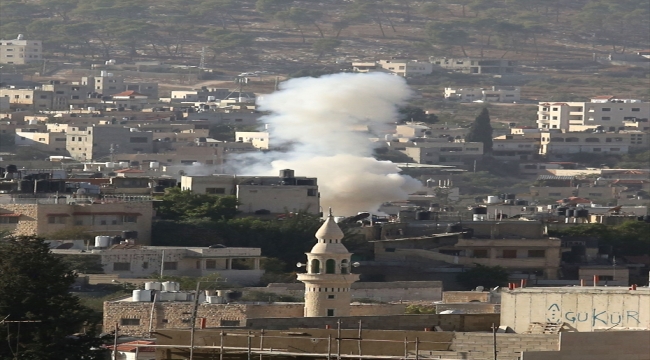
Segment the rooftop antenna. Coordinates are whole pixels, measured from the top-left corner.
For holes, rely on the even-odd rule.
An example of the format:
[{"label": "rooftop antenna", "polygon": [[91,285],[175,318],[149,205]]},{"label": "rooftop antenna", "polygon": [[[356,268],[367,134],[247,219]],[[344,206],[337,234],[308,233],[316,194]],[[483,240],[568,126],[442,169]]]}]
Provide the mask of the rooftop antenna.
[{"label": "rooftop antenna", "polygon": [[200,63],[199,67],[202,71],[205,67],[205,47],[202,47],[201,52]]}]

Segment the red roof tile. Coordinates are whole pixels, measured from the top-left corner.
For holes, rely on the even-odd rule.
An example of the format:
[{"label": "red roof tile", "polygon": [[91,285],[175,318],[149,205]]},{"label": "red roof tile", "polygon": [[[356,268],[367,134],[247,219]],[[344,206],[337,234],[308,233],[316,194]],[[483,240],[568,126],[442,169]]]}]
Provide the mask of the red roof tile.
[{"label": "red roof tile", "polygon": [[112,97],[116,97],[139,96],[145,96],[146,98],[146,95],[144,95],[132,90],[128,90],[117,94],[112,95]]}]

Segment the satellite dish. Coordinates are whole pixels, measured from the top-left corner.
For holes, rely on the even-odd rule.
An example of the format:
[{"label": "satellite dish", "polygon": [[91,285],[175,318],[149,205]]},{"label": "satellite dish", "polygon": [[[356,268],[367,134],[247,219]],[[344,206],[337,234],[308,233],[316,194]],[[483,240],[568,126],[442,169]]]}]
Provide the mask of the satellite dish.
[{"label": "satellite dish", "polygon": [[355,268],[360,266],[361,264],[359,262],[356,262],[352,263],[352,266],[355,267]]},{"label": "satellite dish", "polygon": [[305,266],[307,264],[304,264],[300,262],[299,261],[296,265],[297,268],[300,268]]},{"label": "satellite dish", "polygon": [[484,287],[482,286],[477,286],[475,290],[479,292],[482,292],[484,289]]}]

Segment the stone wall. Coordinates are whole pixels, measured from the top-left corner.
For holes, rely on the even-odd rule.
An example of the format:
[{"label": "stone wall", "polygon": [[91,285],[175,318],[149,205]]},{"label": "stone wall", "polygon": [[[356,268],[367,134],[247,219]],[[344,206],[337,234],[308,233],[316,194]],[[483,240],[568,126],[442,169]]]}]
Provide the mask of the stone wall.
[{"label": "stone wall", "polygon": [[[442,298],[442,281],[396,281],[394,282],[357,282],[353,283],[350,291],[352,300],[367,299],[384,302],[392,302],[404,300],[415,301],[440,301]],[[269,292],[281,295],[287,295],[299,298],[304,298],[304,285],[296,283],[273,283],[265,287],[248,288],[244,290]]]},{"label": "stone wall", "polygon": [[560,345],[559,351],[524,351],[522,354],[522,360],[545,360],[549,359],[560,360],[599,360],[622,359],[650,360],[650,331],[611,331],[607,332],[595,332],[591,333],[569,332],[560,333]]},{"label": "stone wall", "polygon": [[443,303],[468,303],[473,301],[476,302],[490,302],[490,292],[466,291],[445,291],[442,295],[442,299]]},{"label": "stone wall", "polygon": [[[490,331],[492,324],[499,325],[499,314],[450,314],[446,315],[428,314],[421,315],[397,315],[375,316],[353,316],[341,318],[342,328],[351,329],[358,328],[360,320],[363,328],[381,330],[421,330],[438,326],[447,331]],[[324,328],[328,325],[335,329],[339,318],[333,317],[312,317],[310,318],[249,318],[246,322],[246,327],[254,329],[274,329],[278,330],[294,328]]]},{"label": "stone wall", "polygon": [[[158,302],[154,305],[150,302],[114,301],[104,303],[104,314],[103,321],[104,331],[110,331],[116,323],[120,325],[120,334],[134,336],[146,336],[149,332],[152,307],[153,309],[153,319],[152,332],[157,329],[186,328],[191,328],[191,314],[194,303],[190,301],[184,302]],[[303,303],[276,303],[274,304],[200,304],[197,310],[197,318],[206,318],[206,327],[235,326],[243,326],[249,317],[294,317],[303,315]],[[122,319],[134,319],[126,322]],[[201,323],[197,319],[197,327]]]},{"label": "stone wall", "polygon": [[[546,351],[557,350],[559,345],[559,334],[520,334],[498,333],[496,336],[498,360],[518,360],[521,352],[528,350]],[[482,360],[493,359],[494,339],[492,333],[456,332],[451,347],[462,359],[469,359]]]},{"label": "stone wall", "polygon": [[462,314],[475,314],[492,313],[496,314],[500,313],[500,305],[496,304],[476,302],[470,303],[441,304],[435,304],[436,313],[440,314],[443,311],[457,311]]}]

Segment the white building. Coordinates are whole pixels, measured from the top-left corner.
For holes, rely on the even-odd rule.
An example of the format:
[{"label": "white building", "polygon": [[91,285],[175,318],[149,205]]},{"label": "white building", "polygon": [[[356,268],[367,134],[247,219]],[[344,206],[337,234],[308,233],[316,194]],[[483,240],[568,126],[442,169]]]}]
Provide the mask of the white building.
[{"label": "white building", "polygon": [[283,214],[287,212],[297,212],[302,211],[314,214],[320,214],[320,205],[317,178],[295,177],[292,169],[280,170],[279,176],[241,176],[231,175],[181,176],[181,189],[203,194],[235,195],[239,203],[238,209],[244,213],[261,215],[270,214]]},{"label": "white building", "polygon": [[538,128],[547,129],[558,129],[568,131],[582,131],[590,129],[595,129],[600,126],[607,131],[624,130],[628,123],[641,122],[645,123],[643,130],[647,129],[650,116],[650,103],[638,100],[618,98],[611,96],[599,96],[593,98],[588,102],[563,102],[555,103],[541,102],[538,106]]},{"label": "white building", "polygon": [[261,149],[265,149],[265,150],[270,148],[269,143],[269,132],[235,132],[235,141],[240,142],[248,143],[252,144],[256,148]]},{"label": "white building", "polygon": [[494,86],[490,88],[444,88],[444,95],[445,99],[450,100],[464,102],[513,102],[520,101],[521,89],[518,87],[498,87]]},{"label": "white building", "polygon": [[297,279],[305,284],[305,298],[304,317],[335,317],[350,316],[351,284],[359,280],[359,275],[351,273],[351,255],[341,241],[345,235],[336,223],[330,209],[330,213],[327,219],[315,234],[318,242],[307,255],[308,260],[307,266],[307,273],[298,274]]},{"label": "white building", "polygon": [[43,60],[42,53],[42,40],[26,40],[21,33],[16,39],[10,40],[0,40],[0,63],[7,64],[14,64],[19,65]]},{"label": "white building", "polygon": [[416,60],[393,59],[391,60],[379,60],[377,63],[379,67],[392,73],[403,77],[416,76],[427,75],[433,73],[433,65],[428,62],[420,62]]}]

